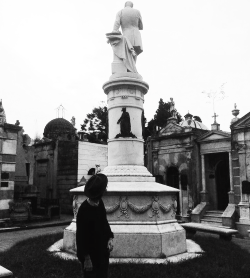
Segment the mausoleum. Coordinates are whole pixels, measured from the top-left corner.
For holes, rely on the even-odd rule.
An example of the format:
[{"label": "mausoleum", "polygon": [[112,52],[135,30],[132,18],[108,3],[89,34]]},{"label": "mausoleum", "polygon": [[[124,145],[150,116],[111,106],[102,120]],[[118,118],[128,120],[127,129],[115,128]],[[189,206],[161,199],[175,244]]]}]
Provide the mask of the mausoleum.
[{"label": "mausoleum", "polygon": [[236,118],[240,111],[236,108],[232,111],[235,118],[230,122],[231,133],[220,130],[220,124],[218,124],[216,119],[217,115],[214,113],[214,122],[211,126],[211,130],[208,130],[203,123],[194,119],[192,115],[188,113],[182,123],[177,124],[176,119],[172,118],[168,119],[166,125],[154,136],[148,138],[147,145],[147,166],[150,172],[159,180],[164,184],[172,186],[179,189],[177,217],[186,222],[190,221],[219,226],[224,226],[233,228],[237,228],[241,235],[248,236],[248,231],[250,228],[250,203],[249,199],[250,193],[250,173],[248,165],[250,162],[249,148],[250,136],[250,112],[241,118]]}]

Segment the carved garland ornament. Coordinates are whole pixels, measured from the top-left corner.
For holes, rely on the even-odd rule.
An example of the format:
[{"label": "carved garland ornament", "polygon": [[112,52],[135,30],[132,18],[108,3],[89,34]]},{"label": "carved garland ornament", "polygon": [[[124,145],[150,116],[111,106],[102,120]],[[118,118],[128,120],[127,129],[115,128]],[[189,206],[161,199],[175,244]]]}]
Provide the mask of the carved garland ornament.
[{"label": "carved garland ornament", "polygon": [[139,214],[148,211],[151,207],[151,214],[149,217],[151,218],[155,216],[159,218],[160,216],[159,214],[160,210],[164,213],[169,213],[172,209],[173,213],[171,216],[174,216],[176,212],[176,200],[172,199],[174,203],[166,206],[159,202],[159,198],[158,196],[154,196],[153,198],[152,196],[152,202],[148,204],[142,206],[138,206],[132,203],[128,200],[128,197],[120,197],[120,200],[114,205],[109,207],[105,206],[107,214],[109,214],[113,213],[117,210],[119,209],[121,214],[117,217],[119,218],[122,216],[126,216],[124,217],[129,218],[128,209],[129,208],[134,212]]},{"label": "carved garland ornament", "polygon": [[[105,206],[106,211],[107,215],[113,213],[119,209],[120,213],[117,218],[124,216],[129,219],[128,208],[129,208],[134,212],[138,214],[144,213],[150,209],[151,209],[151,214],[148,216],[151,218],[155,216],[159,218],[161,216],[159,215],[160,209],[163,213],[167,213],[172,210],[173,212],[171,216],[174,217],[176,213],[177,207],[177,205],[176,198],[172,197],[173,204],[169,204],[165,206],[159,201],[159,197],[157,196],[153,196],[152,198],[152,202],[148,204],[142,206],[138,206],[129,201],[127,196],[125,197],[120,197],[119,201],[112,206]],[[74,194],[73,199],[73,208],[74,218],[76,218],[78,210],[81,204],[78,200],[78,196]]]}]

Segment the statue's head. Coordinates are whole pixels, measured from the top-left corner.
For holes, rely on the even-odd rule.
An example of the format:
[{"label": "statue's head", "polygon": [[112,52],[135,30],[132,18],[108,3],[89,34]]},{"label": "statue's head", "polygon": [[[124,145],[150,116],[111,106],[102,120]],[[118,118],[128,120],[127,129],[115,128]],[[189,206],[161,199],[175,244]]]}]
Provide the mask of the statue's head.
[{"label": "statue's head", "polygon": [[121,112],[122,110],[122,112],[126,112],[126,108],[124,108],[126,107],[122,108]]},{"label": "statue's head", "polygon": [[129,7],[133,8],[133,3],[131,1],[127,1],[125,4],[125,7],[129,6]]}]

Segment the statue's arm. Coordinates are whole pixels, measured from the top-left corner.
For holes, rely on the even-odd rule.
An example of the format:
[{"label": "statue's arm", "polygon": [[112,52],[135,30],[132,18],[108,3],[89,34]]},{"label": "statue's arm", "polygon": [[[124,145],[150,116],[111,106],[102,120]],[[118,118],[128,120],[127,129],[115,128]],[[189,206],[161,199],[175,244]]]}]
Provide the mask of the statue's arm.
[{"label": "statue's arm", "polygon": [[120,31],[119,30],[121,23],[121,11],[117,13],[113,29],[113,33],[114,32]]},{"label": "statue's arm", "polygon": [[143,30],[143,27],[142,18],[139,10],[138,12],[139,16],[139,20],[138,25],[139,30]]}]

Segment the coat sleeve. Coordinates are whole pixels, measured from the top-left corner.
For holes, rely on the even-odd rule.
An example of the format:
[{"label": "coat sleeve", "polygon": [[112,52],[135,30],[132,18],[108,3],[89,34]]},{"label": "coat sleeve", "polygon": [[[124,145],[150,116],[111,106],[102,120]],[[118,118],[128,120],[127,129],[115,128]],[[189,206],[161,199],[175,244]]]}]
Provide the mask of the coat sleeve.
[{"label": "coat sleeve", "polygon": [[86,211],[84,207],[80,207],[77,215],[76,226],[77,226],[76,233],[76,237],[77,255],[78,259],[82,262],[83,262],[86,255],[89,255],[90,245],[90,241],[88,240],[90,236],[89,237],[90,232],[89,228],[90,226],[88,222],[87,212]]},{"label": "coat sleeve", "polygon": [[116,16],[115,23],[114,22],[113,32],[115,32],[119,31],[119,29],[121,25],[121,11],[119,11]]},{"label": "coat sleeve", "polygon": [[108,238],[106,239],[109,240],[110,238],[114,238],[114,236],[113,232],[112,232],[109,224],[107,219],[105,206],[104,205],[103,201],[101,199],[101,207],[102,205],[105,221],[105,227],[106,233]]},{"label": "coat sleeve", "polygon": [[139,10],[138,13],[139,19],[138,26],[139,30],[143,30],[143,27],[142,18]]}]

